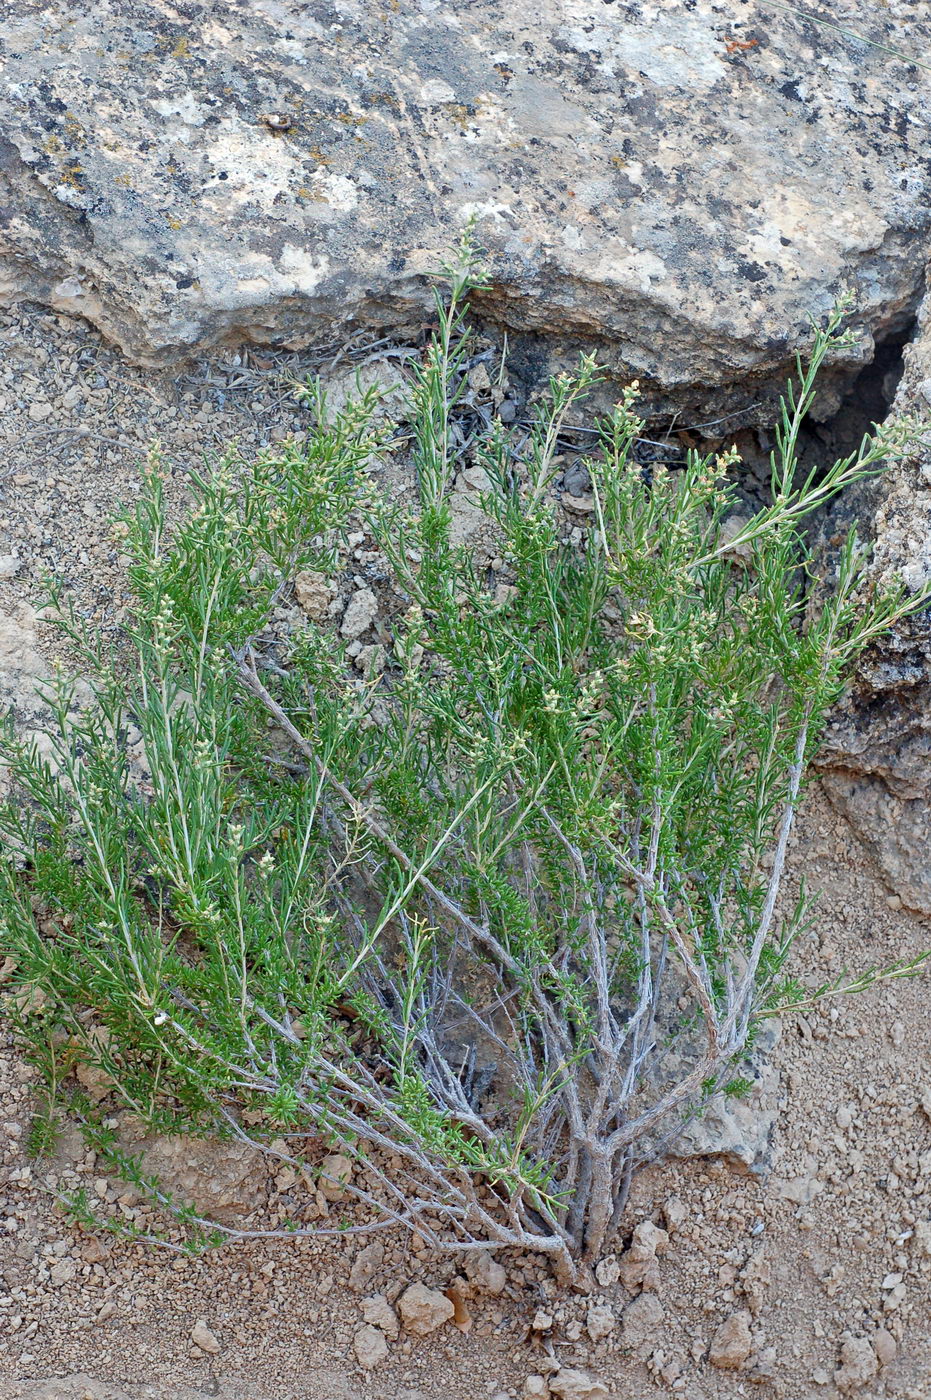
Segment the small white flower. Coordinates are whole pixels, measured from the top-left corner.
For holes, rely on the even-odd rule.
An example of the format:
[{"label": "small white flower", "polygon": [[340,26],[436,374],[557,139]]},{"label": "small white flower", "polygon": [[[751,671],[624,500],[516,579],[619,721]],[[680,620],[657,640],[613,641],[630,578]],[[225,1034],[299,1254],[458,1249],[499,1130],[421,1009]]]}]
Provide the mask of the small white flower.
[{"label": "small white flower", "polygon": [[158,1011],[153,1018],[153,1023],[157,1028],[163,1025],[168,1021],[168,1017],[166,1013],[162,1011]]}]

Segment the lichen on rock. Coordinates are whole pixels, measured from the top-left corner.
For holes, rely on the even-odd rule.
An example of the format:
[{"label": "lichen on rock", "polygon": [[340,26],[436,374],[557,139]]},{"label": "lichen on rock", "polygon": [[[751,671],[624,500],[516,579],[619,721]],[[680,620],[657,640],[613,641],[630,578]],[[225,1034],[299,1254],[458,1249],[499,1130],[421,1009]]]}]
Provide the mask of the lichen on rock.
[{"label": "lichen on rock", "polygon": [[0,297],[35,299],[67,314],[86,316],[139,362],[164,363],[231,339],[302,346],[340,326],[418,326],[430,304],[426,279],[470,216],[488,253],[490,289],[478,306],[536,353],[567,362],[580,345],[598,345],[611,372],[638,376],[666,399],[737,384],[781,385],[795,348],[807,339],[807,314],[822,314],[845,286],[857,287],[859,346],[839,359],[849,376],[870,354],[874,337],[909,315],[921,287],[929,210],[925,171],[931,142],[908,65],[889,50],[925,52],[928,21],[905,28],[896,14],[859,0],[845,10],[845,25],[867,30],[878,43],[868,47],[784,9],[766,16],[765,31],[709,2],[640,12],[578,0],[547,0],[532,8],[483,0],[405,6],[386,17],[363,0],[345,0],[333,14],[292,1],[237,9],[234,20],[210,7],[177,18],[151,0],[80,1],[7,17],[3,51]]}]

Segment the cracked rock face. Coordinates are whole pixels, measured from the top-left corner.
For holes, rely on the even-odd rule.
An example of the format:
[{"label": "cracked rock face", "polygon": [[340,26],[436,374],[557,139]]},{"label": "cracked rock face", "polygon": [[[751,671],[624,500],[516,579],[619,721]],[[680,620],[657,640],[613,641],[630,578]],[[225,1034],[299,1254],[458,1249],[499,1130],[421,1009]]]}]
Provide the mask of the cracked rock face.
[{"label": "cracked rock face", "polygon": [[[931,861],[928,854],[931,829],[931,612],[926,608],[892,630],[863,659],[853,685],[835,711],[819,761],[824,785],[831,801],[848,819],[876,859],[894,892],[910,907],[931,914]],[[931,580],[931,430],[924,429],[915,456],[888,469],[879,481],[856,491],[845,508],[867,525],[873,542],[872,574],[881,586],[900,579],[911,593],[923,590]],[[931,413],[931,301],[925,299],[914,338],[904,351],[904,371],[892,410],[927,422]]]},{"label": "cracked rock face", "polygon": [[[418,0],[380,7],[363,0],[286,0],[175,7],[153,0],[54,0],[50,6],[18,5],[6,17],[0,61],[0,293],[88,317],[138,362],[168,362],[228,340],[300,345],[354,325],[397,327],[421,323],[430,303],[425,278],[471,214],[488,252],[492,283],[483,312],[533,344],[542,333],[549,354],[595,343],[616,375],[639,375],[659,402],[713,402],[713,386],[781,385],[792,351],[807,338],[806,314],[822,314],[845,286],[856,291],[860,348],[846,353],[850,373],[871,353],[873,338],[906,320],[918,294],[928,230],[928,74],[893,55],[792,14],[710,3],[607,5],[598,0],[544,0],[532,7],[481,0]],[[853,0],[844,24],[904,53],[926,54],[931,25],[912,5]]]}]

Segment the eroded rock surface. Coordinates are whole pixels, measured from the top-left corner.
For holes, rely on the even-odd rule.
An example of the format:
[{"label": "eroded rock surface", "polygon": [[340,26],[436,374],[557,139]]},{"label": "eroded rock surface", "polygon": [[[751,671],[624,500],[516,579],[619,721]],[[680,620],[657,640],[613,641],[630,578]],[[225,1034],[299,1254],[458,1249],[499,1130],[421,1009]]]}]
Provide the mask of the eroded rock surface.
[{"label": "eroded rock surface", "polygon": [[249,1144],[233,1140],[224,1142],[151,1134],[147,1134],[141,1124],[126,1115],[122,1130],[127,1146],[140,1160],[145,1173],[157,1179],[161,1188],[167,1190],[175,1199],[192,1204],[208,1218],[237,1226],[266,1199],[267,1189],[263,1155]]},{"label": "eroded rock surface", "polygon": [[398,1310],[403,1326],[414,1336],[423,1338],[454,1317],[454,1305],[445,1294],[416,1282],[408,1286],[398,1300]]},{"label": "eroded rock surface", "polygon": [[[834,715],[820,759],[826,791],[876,858],[894,892],[910,907],[931,914],[931,862],[928,855],[931,814],[931,625],[927,608],[895,628],[862,660],[855,682]],[[931,427],[921,432],[914,457],[891,467],[879,481],[852,494],[849,507],[873,542],[872,575],[881,586],[901,580],[911,593],[922,591],[931,579]],[[919,316],[916,334],[904,352],[904,370],[892,411],[927,423],[931,410],[931,304],[926,299]]]},{"label": "eroded rock surface", "polygon": [[171,7],[157,0],[79,0],[73,4],[10,7],[4,25],[0,106],[1,291],[89,318],[136,360],[162,363],[229,339],[299,345],[352,324],[395,326],[422,322],[430,301],[424,279],[470,214],[488,251],[493,283],[483,305],[490,316],[548,347],[599,343],[608,365],[678,397],[701,386],[782,383],[790,351],[806,337],[806,313],[822,314],[843,287],[855,289],[861,345],[847,354],[849,368],[869,357],[872,342],[908,317],[918,294],[928,230],[929,74],[889,51],[926,56],[931,23],[922,6],[854,0],[844,11],[844,26],[888,47],[869,45],[785,10],[753,4],[608,5],[596,0],[544,0],[532,7],[481,0],[413,0],[381,6],[353,0]]},{"label": "eroded rock surface", "polygon": [[777,1116],[779,1073],[772,1061],[772,1052],[778,1039],[774,1023],[766,1023],[745,1067],[754,1084],[746,1095],[731,1096],[721,1093],[714,1095],[702,1114],[688,1121],[680,1134],[669,1147],[676,1156],[720,1156],[739,1169],[749,1170],[765,1176],[770,1168],[770,1154]]}]

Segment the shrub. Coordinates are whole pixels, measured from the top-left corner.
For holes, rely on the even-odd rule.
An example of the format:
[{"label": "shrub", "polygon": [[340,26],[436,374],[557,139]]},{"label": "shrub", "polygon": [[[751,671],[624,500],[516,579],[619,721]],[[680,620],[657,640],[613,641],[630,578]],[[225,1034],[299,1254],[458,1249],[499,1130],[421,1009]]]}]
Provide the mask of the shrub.
[{"label": "shrub", "polygon": [[[592,358],[553,382],[529,429],[485,426],[465,448],[455,426],[471,347],[464,307],[477,278],[467,240],[445,299],[437,293],[439,329],[415,375],[409,411],[416,498],[385,499],[369,469],[389,447],[373,392],[330,420],[319,388],[301,391],[315,412],[314,430],[245,466],[232,455],[192,483],[193,510],[169,532],[157,454],[129,528],[134,615],[113,655],[56,594],[62,625],[79,646],[96,700],[78,710],[61,674],[51,688],[50,752],[7,733],[2,747],[16,793],[0,810],[2,943],[17,961],[10,1010],[59,1095],[75,1060],[96,1066],[115,1100],[156,1129],[249,1138],[273,1158],[309,1170],[315,1142],[338,1146],[355,1161],[356,1228],[402,1221],[438,1247],[517,1244],[547,1253],[564,1279],[601,1254],[622,1213],[630,1173],[715,1091],[742,1088],[739,1065],[761,1017],[800,997],[784,966],[808,903],[776,913],[792,819],[825,713],[859,651],[914,602],[869,591],[856,539],[847,539],[825,597],[813,604],[801,525],[814,508],[906,447],[906,429],[881,430],[852,457],[799,482],[794,448],[820,365],[839,335],[840,311],[814,336],[809,362],[783,406],[769,505],[733,530],[735,455],[691,459],[680,473],[637,464],[635,387],[601,423],[589,462],[595,510],[581,546],[564,543],[554,493],[557,440],[598,375]],[[301,570],[333,571],[350,522],[361,521],[380,554],[385,608],[393,610],[383,665],[360,681],[332,622],[282,630],[276,610]],[[492,579],[450,537],[452,480],[466,455],[488,475],[482,505],[494,527],[505,572]],[[69,1103],[114,1156],[87,1096],[73,1088]],[[299,1208],[284,1229],[317,1230]]]}]

